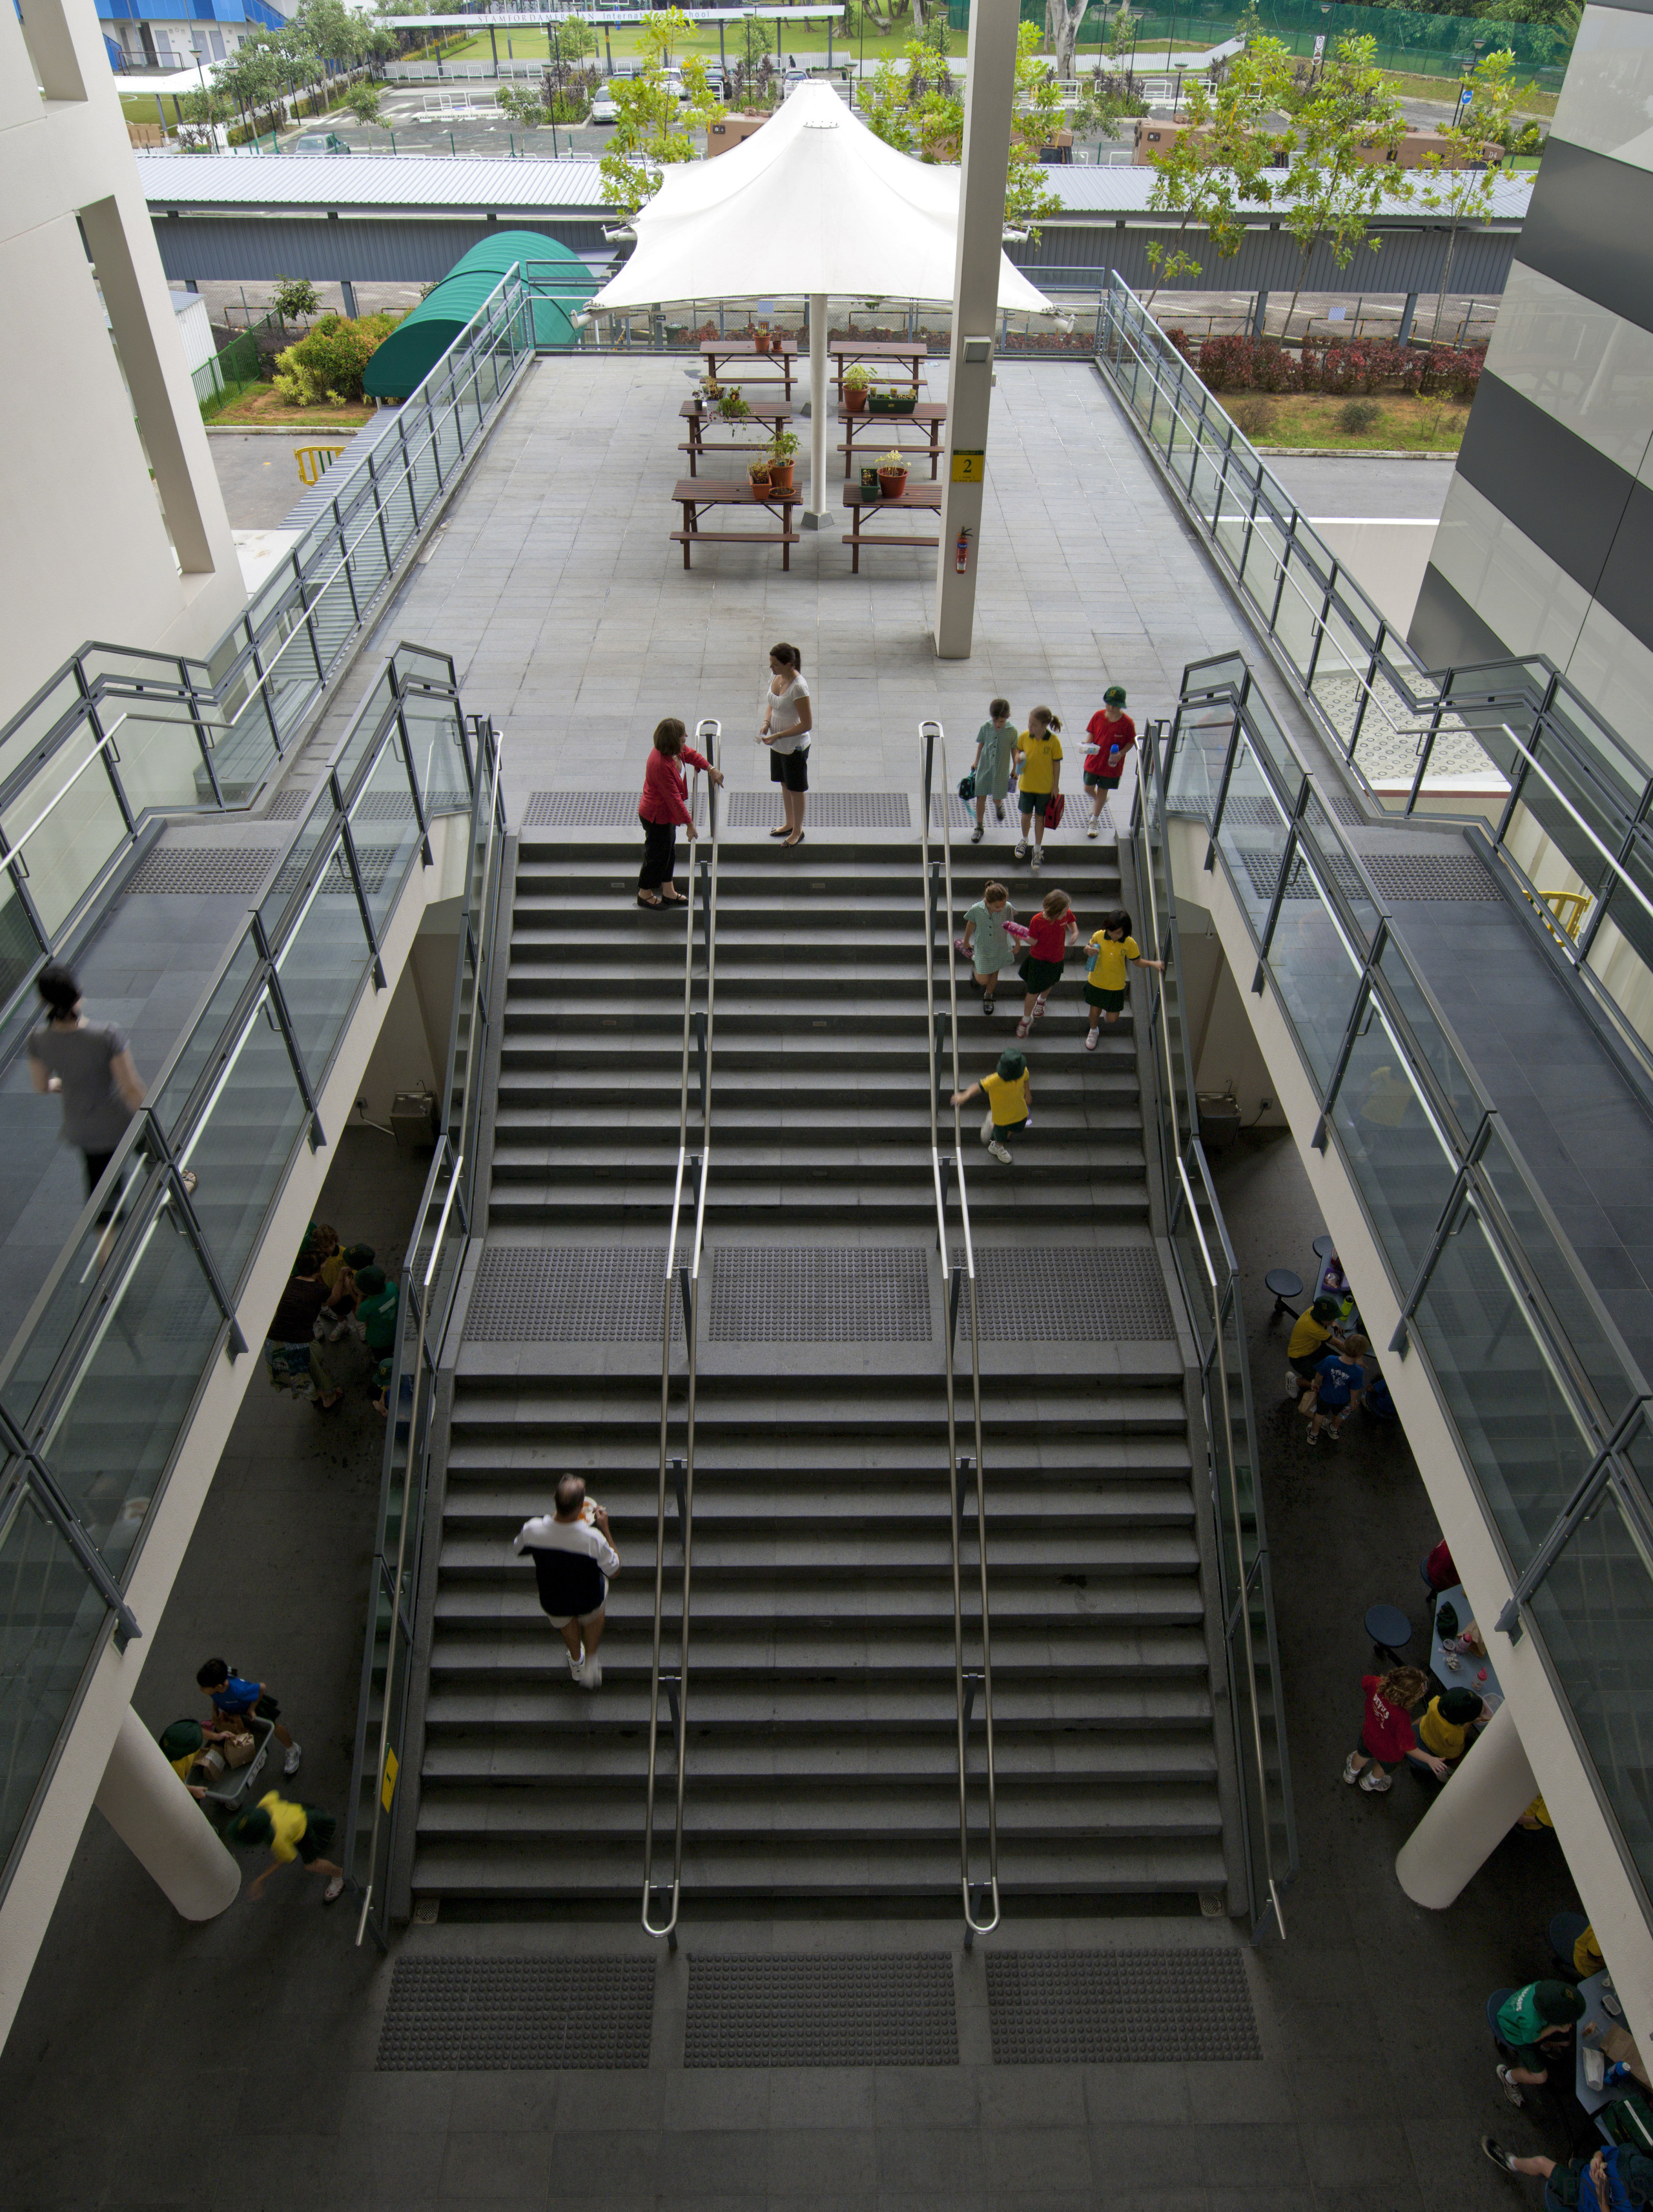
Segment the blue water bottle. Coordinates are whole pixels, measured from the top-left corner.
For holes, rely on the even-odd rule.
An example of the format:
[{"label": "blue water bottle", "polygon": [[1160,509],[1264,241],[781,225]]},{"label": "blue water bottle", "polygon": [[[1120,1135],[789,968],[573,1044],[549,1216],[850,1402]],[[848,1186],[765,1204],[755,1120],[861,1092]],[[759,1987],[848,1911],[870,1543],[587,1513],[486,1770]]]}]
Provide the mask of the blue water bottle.
[{"label": "blue water bottle", "polygon": [[1619,2061],[1611,2064],[1606,2069],[1603,2078],[1603,2086],[1607,2088],[1616,2088],[1628,2082],[1632,2078],[1632,2069],[1627,2062]]}]

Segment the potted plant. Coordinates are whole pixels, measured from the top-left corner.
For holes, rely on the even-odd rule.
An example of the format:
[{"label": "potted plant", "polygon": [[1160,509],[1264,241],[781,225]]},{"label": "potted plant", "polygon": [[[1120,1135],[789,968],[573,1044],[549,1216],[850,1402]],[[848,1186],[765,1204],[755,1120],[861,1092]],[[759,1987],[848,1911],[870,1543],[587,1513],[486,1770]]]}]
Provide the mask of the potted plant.
[{"label": "potted plant", "polygon": [[892,450],[879,457],[877,464],[881,495],[887,499],[899,498],[906,489],[909,471],[903,455],[897,450]]},{"label": "potted plant", "polygon": [[897,387],[884,392],[872,395],[869,403],[869,412],[893,415],[912,415],[915,408],[917,395],[916,387]]},{"label": "potted plant", "polygon": [[757,325],[755,336],[756,350],[760,355],[768,355],[771,349],[770,325],[768,320],[761,320]]},{"label": "potted plant", "polygon": [[864,364],[854,363],[845,370],[842,378],[842,404],[846,413],[859,413],[866,409],[872,375]]},{"label": "potted plant", "polygon": [[799,441],[795,434],[777,426],[769,447],[769,483],[775,490],[791,490],[793,487],[794,459]]},{"label": "potted plant", "polygon": [[718,411],[720,418],[732,424],[749,418],[750,410],[738,386],[730,386],[721,392],[718,403]]},{"label": "potted plant", "polygon": [[770,489],[772,461],[767,453],[752,459],[748,465],[749,478],[755,493],[762,493]]}]

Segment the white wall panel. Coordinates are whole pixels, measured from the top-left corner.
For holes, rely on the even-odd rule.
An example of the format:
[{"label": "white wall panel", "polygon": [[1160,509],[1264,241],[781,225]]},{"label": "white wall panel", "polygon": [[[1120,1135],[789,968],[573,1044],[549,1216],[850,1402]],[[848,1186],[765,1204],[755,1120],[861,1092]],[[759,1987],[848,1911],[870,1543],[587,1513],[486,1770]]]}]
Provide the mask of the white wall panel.
[{"label": "white wall panel", "polygon": [[1645,169],[1653,169],[1653,15],[1626,9],[1589,5],[1585,9],[1559,101],[1553,128],[1557,136],[1574,144]]},{"label": "white wall panel", "polygon": [[1653,449],[1653,334],[1517,260],[1513,265],[1487,357],[1487,367],[1509,386],[1633,476],[1644,467]]},{"label": "white wall panel", "polygon": [[1462,476],[1455,473],[1431,554],[1434,567],[1517,655],[1542,652],[1561,668],[1566,668],[1591,605],[1588,593]]}]

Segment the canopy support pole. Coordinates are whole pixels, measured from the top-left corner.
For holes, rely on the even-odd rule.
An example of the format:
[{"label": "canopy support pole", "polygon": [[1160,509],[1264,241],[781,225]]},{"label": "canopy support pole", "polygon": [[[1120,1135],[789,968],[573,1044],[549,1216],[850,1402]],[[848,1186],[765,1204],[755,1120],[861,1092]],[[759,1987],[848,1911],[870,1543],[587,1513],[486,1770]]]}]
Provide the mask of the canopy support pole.
[{"label": "canopy support pole", "polygon": [[828,402],[829,298],[823,295],[811,295],[809,303],[809,357],[811,404],[811,453],[808,504],[802,512],[801,526],[806,531],[834,527],[840,518],[827,502],[828,433],[831,412]]},{"label": "canopy support pole", "polygon": [[1018,0],[972,0],[949,373],[946,440],[936,586],[935,648],[939,658],[967,659],[971,654],[1003,231],[1006,173],[1013,102],[1017,34],[1021,14]]}]

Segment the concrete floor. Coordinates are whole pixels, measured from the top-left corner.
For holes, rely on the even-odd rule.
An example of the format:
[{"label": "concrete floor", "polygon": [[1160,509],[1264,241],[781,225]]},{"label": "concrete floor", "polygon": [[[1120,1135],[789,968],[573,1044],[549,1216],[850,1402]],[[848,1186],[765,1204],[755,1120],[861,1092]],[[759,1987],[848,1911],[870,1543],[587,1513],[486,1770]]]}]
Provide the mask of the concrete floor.
[{"label": "concrete floor", "polygon": [[1267,465],[1310,520],[1350,519],[1439,520],[1454,472],[1453,456],[1397,460],[1364,455],[1323,459],[1271,455]]},{"label": "concrete floor", "polygon": [[210,448],[232,527],[239,531],[280,526],[307,489],[300,479],[294,448],[309,443],[347,443],[352,432],[322,430],[294,430],[289,437],[261,431],[242,434],[215,430],[210,436]]}]

